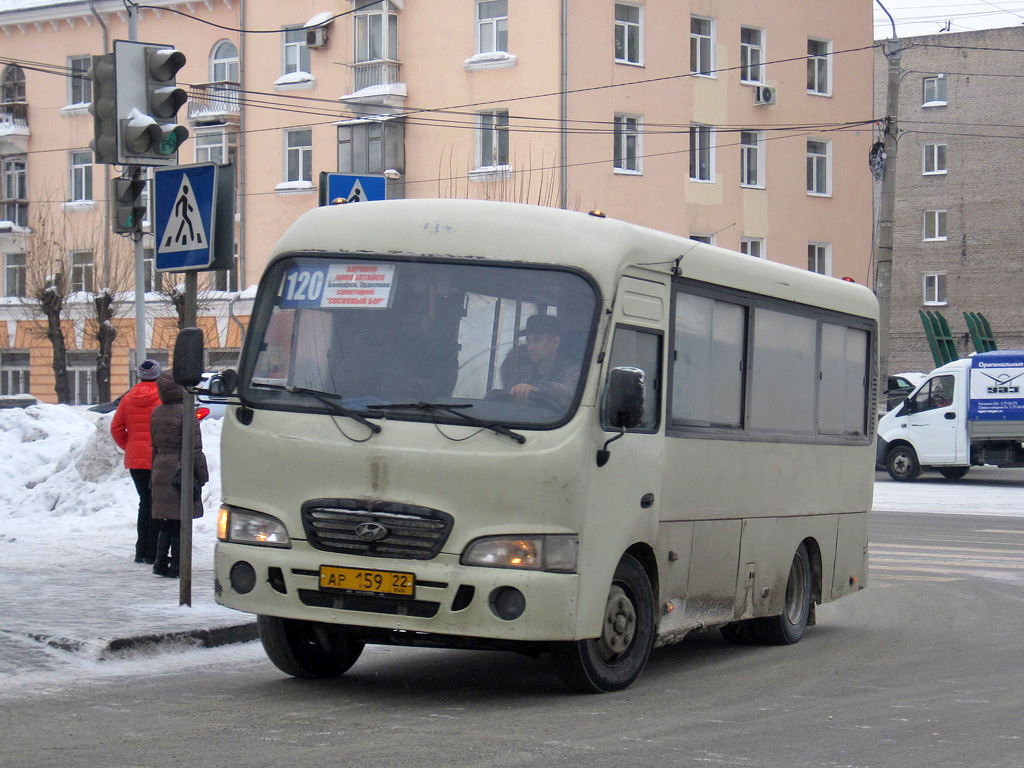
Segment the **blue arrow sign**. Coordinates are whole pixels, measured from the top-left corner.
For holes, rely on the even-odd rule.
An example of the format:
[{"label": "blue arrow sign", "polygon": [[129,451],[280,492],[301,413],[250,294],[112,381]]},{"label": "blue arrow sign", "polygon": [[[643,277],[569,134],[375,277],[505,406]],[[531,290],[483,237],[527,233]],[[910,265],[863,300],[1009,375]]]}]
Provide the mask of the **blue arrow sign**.
[{"label": "blue arrow sign", "polygon": [[217,166],[212,163],[185,165],[154,169],[154,233],[156,237],[155,261],[157,271],[176,271],[208,269],[214,260],[217,184]]},{"label": "blue arrow sign", "polygon": [[321,186],[326,188],[326,195],[321,194],[321,205],[328,205],[339,199],[343,199],[346,203],[366,201],[386,200],[386,178],[382,176],[348,174],[336,173],[321,173]]}]

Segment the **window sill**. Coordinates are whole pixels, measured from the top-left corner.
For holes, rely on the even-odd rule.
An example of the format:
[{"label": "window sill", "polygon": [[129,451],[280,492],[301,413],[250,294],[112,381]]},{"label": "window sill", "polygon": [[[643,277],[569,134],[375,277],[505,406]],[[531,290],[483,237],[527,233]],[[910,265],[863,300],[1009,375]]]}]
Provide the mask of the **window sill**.
[{"label": "window sill", "polygon": [[66,105],[59,109],[60,116],[69,117],[84,116],[89,114],[89,102]]},{"label": "window sill", "polygon": [[740,186],[742,189],[763,190],[767,187],[763,184],[745,184],[741,183]]},{"label": "window sill", "polygon": [[923,302],[922,306],[947,306],[948,302],[944,300],[942,301],[927,301]]},{"label": "window sill", "polygon": [[944,237],[927,238],[923,238],[922,242],[947,242],[949,237],[943,236]]},{"label": "window sill", "polygon": [[505,181],[512,178],[512,168],[508,165],[501,165],[499,166],[490,166],[482,167],[469,171],[469,181],[477,183],[495,181]]},{"label": "window sill", "polygon": [[831,92],[823,92],[808,90],[807,93],[809,95],[818,97],[831,98],[832,94]]},{"label": "window sill", "polygon": [[507,52],[496,51],[498,52],[479,53],[465,60],[464,65],[464,70],[476,70],[506,68],[515,66],[517,62],[517,56]]},{"label": "window sill", "polygon": [[294,72],[279,77],[273,84],[274,89],[279,92],[313,89],[317,83],[314,76],[305,72]]},{"label": "window sill", "polygon": [[714,179],[704,179],[689,177],[688,180],[689,182],[697,184],[710,184],[712,185],[716,183]]},{"label": "window sill", "polygon": [[613,170],[616,175],[635,176],[642,176],[643,174],[642,170],[634,170],[622,168],[614,167]]},{"label": "window sill", "polygon": [[946,101],[934,101],[932,102],[927,102],[922,104],[922,108],[926,108],[943,107],[947,106],[948,102]]},{"label": "window sill", "polygon": [[831,192],[821,193],[808,190],[806,194],[810,197],[823,198],[831,198],[832,196]]},{"label": "window sill", "polygon": [[623,59],[616,58],[613,62],[616,64],[641,68],[645,67],[643,62],[635,62]]},{"label": "window sill", "polygon": [[752,80],[745,80],[741,79],[740,84],[746,86],[756,87],[765,85],[764,79]]},{"label": "window sill", "polygon": [[695,72],[691,71],[689,74],[695,77],[703,78],[713,80],[717,79],[716,75],[712,73],[707,73]]},{"label": "window sill", "polygon": [[923,171],[922,174],[924,176],[943,176],[948,174],[947,170],[942,170],[940,171]]},{"label": "window sill", "polygon": [[93,211],[96,206],[95,200],[75,200],[62,203],[61,208],[63,212]]},{"label": "window sill", "polygon": [[275,193],[283,195],[310,193],[315,190],[314,184],[310,181],[301,180],[303,181],[288,181],[277,184],[274,189]]}]

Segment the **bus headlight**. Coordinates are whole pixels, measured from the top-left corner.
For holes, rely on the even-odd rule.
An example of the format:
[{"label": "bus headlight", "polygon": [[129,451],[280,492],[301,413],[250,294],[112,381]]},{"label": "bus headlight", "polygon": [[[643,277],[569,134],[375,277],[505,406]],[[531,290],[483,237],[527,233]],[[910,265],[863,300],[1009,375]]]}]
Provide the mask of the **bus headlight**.
[{"label": "bus headlight", "polygon": [[224,505],[220,509],[218,517],[217,535],[219,540],[234,543],[283,548],[290,548],[290,538],[285,527],[281,521],[269,515]]},{"label": "bus headlight", "polygon": [[470,543],[462,555],[461,564],[474,566],[566,572],[576,572],[578,556],[578,537],[574,535],[540,535],[536,536],[496,536],[477,539]]}]

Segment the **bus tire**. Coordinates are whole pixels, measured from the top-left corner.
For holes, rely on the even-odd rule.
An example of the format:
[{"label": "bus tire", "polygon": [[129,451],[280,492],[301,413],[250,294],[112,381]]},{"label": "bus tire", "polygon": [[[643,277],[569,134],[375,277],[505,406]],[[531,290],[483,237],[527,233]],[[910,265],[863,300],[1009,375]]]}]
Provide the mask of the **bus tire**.
[{"label": "bus tire", "polygon": [[616,568],[606,605],[601,637],[555,644],[553,655],[558,674],[567,687],[575,691],[585,693],[605,693],[624,689],[633,683],[644,669],[652,649],[655,631],[655,607],[653,591],[648,576],[638,561],[628,554],[623,556]]},{"label": "bus tire", "polygon": [[886,467],[892,479],[901,482],[911,481],[917,478],[921,470],[920,464],[913,448],[908,445],[897,445],[890,450],[887,456]]},{"label": "bus tire", "polygon": [[968,472],[970,468],[969,466],[960,466],[958,467],[948,467],[940,468],[939,471],[944,478],[952,480],[958,480],[963,478]]},{"label": "bus tire", "polygon": [[787,583],[783,610],[780,615],[765,617],[758,620],[757,633],[762,642],[777,645],[789,645],[797,643],[802,637],[809,621],[812,592],[810,560],[805,543],[801,543],[794,556]]},{"label": "bus tire", "polygon": [[266,654],[275,666],[286,674],[302,679],[336,678],[348,670],[357,661],[365,645],[347,636],[342,628],[332,625],[315,622],[258,615],[257,620],[258,633]]}]

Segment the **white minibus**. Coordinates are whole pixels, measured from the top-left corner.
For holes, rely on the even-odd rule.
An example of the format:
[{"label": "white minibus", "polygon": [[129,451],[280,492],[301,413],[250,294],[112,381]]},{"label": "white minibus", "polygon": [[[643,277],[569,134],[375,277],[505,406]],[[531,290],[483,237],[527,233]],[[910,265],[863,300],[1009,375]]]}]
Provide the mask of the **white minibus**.
[{"label": "white minibus", "polygon": [[877,302],[865,287],[607,218],[540,207],[480,201],[396,200],[317,208],[305,214],[281,237],[260,283],[239,365],[212,385],[231,399],[222,432],[222,503],[215,559],[217,601],[257,616],[261,641],[274,665],[296,677],[334,677],[347,671],[367,644],[498,649],[550,655],[561,678],[572,690],[608,693],[635,682],[653,649],[696,630],[720,626],[727,639],[792,644],[815,619],[815,605],[862,590],[867,583],[868,521],[873,486]]}]

